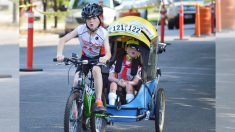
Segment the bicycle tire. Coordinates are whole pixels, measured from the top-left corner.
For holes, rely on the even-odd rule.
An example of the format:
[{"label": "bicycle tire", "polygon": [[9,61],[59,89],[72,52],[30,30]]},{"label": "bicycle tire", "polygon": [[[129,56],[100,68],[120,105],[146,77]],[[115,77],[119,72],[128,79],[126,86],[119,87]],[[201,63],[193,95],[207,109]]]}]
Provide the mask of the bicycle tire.
[{"label": "bicycle tire", "polygon": [[[96,117],[95,114],[92,114],[90,122],[91,130],[91,132],[105,132],[106,130],[107,123],[105,118],[103,117]],[[99,123],[101,124],[98,124]]]},{"label": "bicycle tire", "polygon": [[155,103],[155,131],[158,132],[163,132],[164,126],[165,112],[166,104],[165,100],[166,102],[166,98],[164,90],[161,88],[159,88],[157,92],[157,95],[154,97],[156,97],[155,100],[156,98]]},{"label": "bicycle tire", "polygon": [[[106,131],[107,123],[106,119],[103,117],[96,117],[94,112],[91,116],[90,120],[91,132],[105,132]],[[105,107],[106,105],[106,99],[103,93],[102,96],[102,100]],[[101,121],[101,127],[97,129],[97,121]],[[94,103],[92,108],[94,109]]]},{"label": "bicycle tire", "polygon": [[[80,103],[77,101],[80,97],[81,96],[79,92],[75,92],[71,94],[68,99],[66,105],[64,115],[64,132],[81,132],[83,128],[83,114],[80,114],[82,111],[81,112],[81,107],[82,103]],[[71,122],[69,121],[73,121],[74,124],[73,128],[76,130],[74,131],[70,130],[72,129],[70,125],[73,125],[69,123]],[[78,116],[81,115],[80,120],[79,122],[79,118]],[[74,110],[75,109],[73,112],[73,106],[74,108],[75,106]],[[74,118],[76,119],[73,119],[73,117],[74,115],[75,116]],[[72,111],[72,116],[71,114]]]}]

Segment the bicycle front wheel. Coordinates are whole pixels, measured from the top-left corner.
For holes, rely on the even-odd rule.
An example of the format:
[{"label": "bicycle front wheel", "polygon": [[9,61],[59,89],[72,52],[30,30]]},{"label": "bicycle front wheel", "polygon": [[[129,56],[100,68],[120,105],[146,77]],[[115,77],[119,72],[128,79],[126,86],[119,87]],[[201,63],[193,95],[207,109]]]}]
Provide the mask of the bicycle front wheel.
[{"label": "bicycle front wheel", "polygon": [[82,131],[83,117],[83,113],[82,115],[83,109],[81,96],[83,96],[78,92],[73,92],[69,97],[66,104],[64,116],[64,132],[80,132]]}]

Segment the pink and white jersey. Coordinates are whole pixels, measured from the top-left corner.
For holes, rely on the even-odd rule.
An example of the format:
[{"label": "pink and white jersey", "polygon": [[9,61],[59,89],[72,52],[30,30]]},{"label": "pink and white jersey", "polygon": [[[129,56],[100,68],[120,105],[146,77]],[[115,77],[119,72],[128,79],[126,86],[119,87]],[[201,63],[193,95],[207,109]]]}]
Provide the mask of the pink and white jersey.
[{"label": "pink and white jersey", "polygon": [[[116,76],[117,79],[122,79],[127,80],[129,81],[133,79],[133,76],[131,74],[131,61],[125,61],[127,62],[122,62],[122,66],[121,70]],[[137,74],[134,76],[137,77],[139,79],[141,79],[141,68],[142,67],[138,66]],[[109,73],[115,73],[115,70],[116,60],[113,65],[111,67]]]},{"label": "pink and white jersey", "polygon": [[95,35],[91,35],[88,31],[89,31],[84,23],[83,25],[79,25],[76,29],[78,34],[78,39],[79,39],[83,54],[85,54],[85,56],[92,58],[99,55],[100,53],[100,49],[105,46],[104,45],[105,38],[107,37],[108,33],[106,29],[105,29],[101,26],[98,28]]}]

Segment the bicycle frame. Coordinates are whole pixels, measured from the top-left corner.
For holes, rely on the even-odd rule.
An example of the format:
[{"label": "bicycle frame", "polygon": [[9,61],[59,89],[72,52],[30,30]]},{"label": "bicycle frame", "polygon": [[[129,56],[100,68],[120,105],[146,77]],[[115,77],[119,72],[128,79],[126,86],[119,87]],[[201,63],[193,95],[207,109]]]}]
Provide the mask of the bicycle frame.
[{"label": "bicycle frame", "polygon": [[[90,69],[88,74],[90,73],[91,74],[90,77],[87,75],[86,77],[85,74],[81,71],[83,71],[83,69],[82,67],[80,74],[79,72],[79,77],[81,81],[79,82],[78,83],[78,88],[81,88],[82,95],[82,99],[81,99],[83,103],[82,108],[83,106],[82,110],[84,110],[83,113],[84,111],[85,118],[90,118],[92,114],[92,110],[93,104],[94,104],[96,99],[94,85],[94,79],[92,73],[92,69]],[[94,114],[98,117],[104,116],[104,114]],[[86,79],[89,79],[89,83],[86,83]]]},{"label": "bicycle frame", "polygon": [[[92,72],[90,69],[89,71],[91,74],[91,78],[89,78],[90,82],[89,80],[89,85],[87,85],[86,80],[89,77],[85,76],[86,75],[82,72],[83,70],[83,68],[82,68],[79,74],[79,76],[80,80],[79,80],[77,88],[74,89],[78,89],[81,93],[82,97],[81,95],[81,100],[83,105],[82,106],[82,110],[84,110],[83,113],[84,111],[85,118],[87,118],[91,117],[92,111],[92,105],[95,101],[95,93],[93,87],[94,87],[93,80]],[[73,91],[76,92],[77,92],[77,90]]]}]

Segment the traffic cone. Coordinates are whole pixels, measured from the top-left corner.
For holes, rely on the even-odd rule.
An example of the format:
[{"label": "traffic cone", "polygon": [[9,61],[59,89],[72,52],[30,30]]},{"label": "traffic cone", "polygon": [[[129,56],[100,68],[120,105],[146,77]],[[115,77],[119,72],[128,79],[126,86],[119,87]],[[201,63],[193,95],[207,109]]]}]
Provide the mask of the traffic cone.
[{"label": "traffic cone", "polygon": [[200,12],[198,2],[196,5],[196,11],[195,24],[195,35],[196,37],[200,37],[201,34],[200,29]]},{"label": "traffic cone", "polygon": [[[33,68],[33,38],[34,30],[33,26],[34,22],[34,17],[33,13],[34,15],[32,8],[32,6],[30,6],[30,9],[28,13],[28,38],[27,42],[28,40],[27,51],[27,68],[20,69],[20,71],[27,72],[40,71],[44,71],[41,69],[37,69]],[[30,0],[31,5],[32,4],[32,0]]]},{"label": "traffic cone", "polygon": [[179,18],[179,30],[180,36],[180,40],[183,40],[184,32],[184,11],[182,3],[182,0],[181,1],[180,11]]}]

